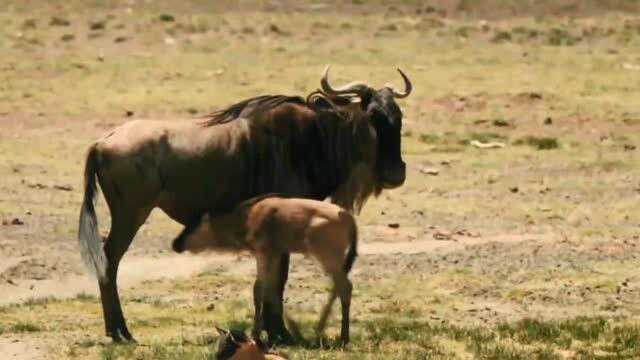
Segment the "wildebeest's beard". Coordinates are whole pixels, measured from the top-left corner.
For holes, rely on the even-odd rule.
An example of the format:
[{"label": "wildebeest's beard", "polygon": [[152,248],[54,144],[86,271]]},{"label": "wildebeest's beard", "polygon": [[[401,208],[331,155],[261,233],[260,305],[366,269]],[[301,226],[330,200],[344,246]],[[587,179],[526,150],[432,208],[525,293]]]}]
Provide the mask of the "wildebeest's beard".
[{"label": "wildebeest's beard", "polygon": [[383,188],[395,188],[400,186],[404,183],[406,176],[406,165],[403,160],[401,154],[401,139],[402,113],[394,100],[391,90],[386,87],[373,93],[367,105],[367,114],[371,122],[375,129],[377,137],[377,145],[375,171],[379,186]]}]

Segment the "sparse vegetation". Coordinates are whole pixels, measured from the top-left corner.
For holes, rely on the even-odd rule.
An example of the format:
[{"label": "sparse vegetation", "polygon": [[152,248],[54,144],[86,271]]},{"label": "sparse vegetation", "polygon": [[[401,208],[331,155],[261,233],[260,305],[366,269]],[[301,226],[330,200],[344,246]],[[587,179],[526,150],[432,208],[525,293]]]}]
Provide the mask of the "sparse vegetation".
[{"label": "sparse vegetation", "polygon": [[[640,113],[638,109],[640,62],[634,55],[640,45],[640,3],[631,0],[539,1],[496,0],[383,2],[378,0],[341,3],[326,1],[243,3],[159,0],[153,3],[123,1],[39,3],[37,13],[29,2],[10,0],[0,4],[0,204],[0,338],[34,342],[53,358],[211,359],[215,346],[214,326],[248,329],[252,322],[251,290],[254,266],[247,258],[213,258],[196,274],[180,273],[178,279],[127,278],[127,260],[167,261],[151,271],[159,276],[181,270],[168,255],[168,243],[180,228],[157,211],[134,242],[120,277],[131,281],[122,291],[127,317],[140,346],[114,346],[106,343],[99,302],[91,287],[79,287],[81,293],[31,298],[58,284],[59,278],[86,281],[76,242],[83,156],[89,143],[125,121],[140,118],[178,119],[195,117],[246,97],[268,93],[306,95],[318,87],[319,74],[326,64],[332,64],[336,83],[363,79],[378,87],[390,81],[399,84],[393,67],[399,66],[414,80],[415,94],[399,103],[405,115],[402,142],[409,175],[404,187],[369,201],[360,216],[363,249],[354,269],[353,337],[347,349],[336,347],[337,321],[330,323],[329,337],[318,344],[312,330],[327,287],[318,271],[303,259],[294,259],[286,306],[310,344],[281,349],[295,359],[640,359],[640,291],[638,214],[640,186],[634,173],[640,166]],[[480,150],[466,145],[471,141],[505,143],[505,148]],[[103,198],[98,201],[102,234],[109,227]],[[421,169],[437,170],[427,177]]]},{"label": "sparse vegetation", "polygon": [[30,322],[20,321],[9,326],[7,332],[21,333],[30,332],[36,332],[41,331],[41,330],[40,326]]},{"label": "sparse vegetation", "polygon": [[555,138],[545,137],[527,136],[525,137],[514,141],[514,145],[526,145],[531,146],[539,150],[546,150],[557,149],[559,146],[559,141]]}]

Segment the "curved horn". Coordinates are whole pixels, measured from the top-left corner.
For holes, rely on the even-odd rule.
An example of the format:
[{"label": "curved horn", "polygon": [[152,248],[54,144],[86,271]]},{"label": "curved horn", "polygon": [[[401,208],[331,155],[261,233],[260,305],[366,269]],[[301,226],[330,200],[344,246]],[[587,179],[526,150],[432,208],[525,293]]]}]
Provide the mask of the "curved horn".
[{"label": "curved horn", "polygon": [[322,76],[321,81],[321,86],[323,91],[329,95],[334,95],[352,94],[361,95],[365,93],[370,91],[370,87],[366,84],[362,82],[357,81],[349,83],[345,85],[335,88],[330,85],[328,79],[328,73],[330,68],[329,64],[325,69]]},{"label": "curved horn", "polygon": [[391,85],[387,85],[388,88],[392,91],[394,98],[404,98],[408,96],[412,91],[412,85],[409,79],[405,73],[399,68],[397,68],[397,70],[400,74],[404,80],[405,88],[404,92],[400,92],[394,89]]}]

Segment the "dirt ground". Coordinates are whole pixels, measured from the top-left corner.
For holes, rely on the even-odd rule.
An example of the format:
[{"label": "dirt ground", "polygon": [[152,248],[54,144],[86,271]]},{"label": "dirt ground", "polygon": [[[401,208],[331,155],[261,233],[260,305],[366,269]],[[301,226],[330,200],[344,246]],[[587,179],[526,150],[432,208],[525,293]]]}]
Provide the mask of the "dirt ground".
[{"label": "dirt ground", "polygon": [[[330,62],[335,83],[361,79],[378,86],[401,81],[393,67],[400,66],[413,80],[416,92],[400,104],[404,112],[403,155],[408,165],[407,185],[369,201],[359,219],[362,246],[354,269],[353,344],[346,348],[305,346],[282,349],[295,359],[372,358],[493,358],[497,359],[640,358],[640,216],[640,22],[637,1],[536,2],[497,1],[365,2],[230,2],[120,1],[83,3],[75,0],[57,3],[7,1],[0,4],[0,194],[0,352],[9,359],[72,358],[210,358],[215,341],[212,325],[247,328],[250,324],[250,285],[254,272],[253,260],[244,255],[177,255],[170,252],[169,242],[181,228],[157,210],[142,228],[123,262],[120,277],[125,309],[132,331],[143,345],[116,347],[104,339],[96,282],[86,274],[79,255],[76,236],[84,155],[89,144],[108,130],[131,119],[168,119],[182,121],[250,96],[273,92],[305,96],[319,86],[320,72]],[[308,335],[327,288],[312,260],[294,257],[286,307]],[[100,197],[98,210],[101,232],[108,233],[109,213]],[[498,148],[477,148],[476,143],[500,143]]]}]

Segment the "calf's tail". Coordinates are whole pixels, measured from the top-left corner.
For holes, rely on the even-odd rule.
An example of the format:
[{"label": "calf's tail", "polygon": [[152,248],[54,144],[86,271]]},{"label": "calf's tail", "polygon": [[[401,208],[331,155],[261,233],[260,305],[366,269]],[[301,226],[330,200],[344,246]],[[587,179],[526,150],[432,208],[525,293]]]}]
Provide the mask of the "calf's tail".
[{"label": "calf's tail", "polygon": [[349,240],[350,242],[345,259],[344,268],[345,273],[349,273],[351,270],[357,256],[357,251],[358,235],[357,226],[355,220],[351,214],[345,211],[341,213],[341,216],[348,216],[349,218],[350,229]]}]

